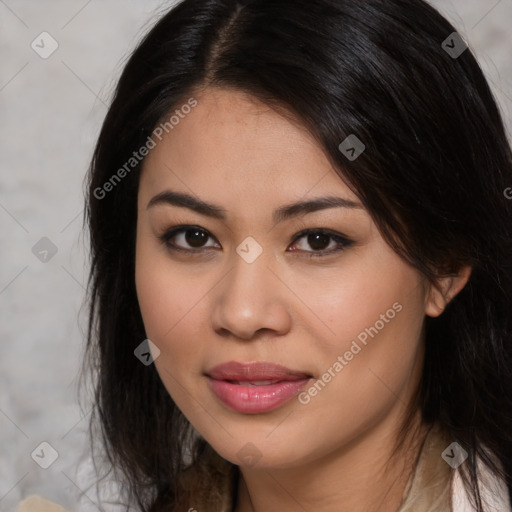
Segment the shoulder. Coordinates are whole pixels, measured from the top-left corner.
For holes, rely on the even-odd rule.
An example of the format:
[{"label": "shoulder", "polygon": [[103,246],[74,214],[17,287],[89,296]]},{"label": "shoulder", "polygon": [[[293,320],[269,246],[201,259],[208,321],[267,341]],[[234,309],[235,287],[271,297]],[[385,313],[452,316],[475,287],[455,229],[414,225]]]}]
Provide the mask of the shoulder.
[{"label": "shoulder", "polygon": [[20,502],[16,511],[17,512],[69,512],[59,505],[55,503],[36,495],[32,495]]},{"label": "shoulder", "polygon": [[[485,512],[512,512],[512,508],[508,489],[504,481],[493,475],[486,465],[479,459],[478,462],[478,474],[480,482],[480,487],[481,495]],[[457,470],[454,474],[452,493],[453,512],[474,512],[470,499],[464,485],[460,472]]]}]

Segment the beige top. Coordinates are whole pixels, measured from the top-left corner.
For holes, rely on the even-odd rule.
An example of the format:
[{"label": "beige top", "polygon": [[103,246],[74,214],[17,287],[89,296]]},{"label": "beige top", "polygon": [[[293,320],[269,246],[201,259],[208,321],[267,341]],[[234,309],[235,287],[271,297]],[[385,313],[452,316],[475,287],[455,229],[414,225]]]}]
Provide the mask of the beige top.
[{"label": "beige top", "polygon": [[[409,480],[405,489],[402,504],[397,512],[474,512],[475,510],[472,506],[461,477],[460,471],[452,469],[444,459],[442,455],[452,442],[438,427],[434,427],[429,433],[422,448],[418,465]],[[512,508],[505,483],[495,478],[480,459],[477,463],[482,503],[485,512],[511,512]],[[448,454],[453,455],[452,450]]]},{"label": "beige top", "polygon": [[17,512],[67,512],[64,508],[39,496],[34,495],[27,498],[20,502],[16,511]]},{"label": "beige top", "polygon": [[[437,428],[433,428],[427,437],[421,450],[418,463],[406,486],[402,504],[397,512],[474,512],[458,471],[451,468],[440,455],[452,442]],[[224,460],[210,448],[201,466],[192,468],[185,472],[180,480],[182,488],[186,491],[183,498],[185,504],[194,503],[196,509],[202,512],[233,512],[233,499],[237,483],[237,467]],[[478,465],[481,481],[481,491],[485,512],[512,512],[511,504],[506,485],[491,475],[479,459]],[[57,505],[38,496],[31,496],[20,503],[16,512],[70,512]],[[217,482],[214,491],[200,487],[201,482]],[[187,506],[182,510],[188,510]]]}]

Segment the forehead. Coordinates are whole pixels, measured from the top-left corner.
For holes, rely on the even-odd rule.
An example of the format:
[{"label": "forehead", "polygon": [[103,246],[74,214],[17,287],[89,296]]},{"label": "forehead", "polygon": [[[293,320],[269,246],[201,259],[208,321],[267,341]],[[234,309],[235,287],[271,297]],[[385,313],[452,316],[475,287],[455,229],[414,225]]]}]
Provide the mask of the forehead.
[{"label": "forehead", "polygon": [[[215,198],[216,202],[243,207],[252,198],[257,198],[260,205],[276,204],[312,195],[337,193],[349,199],[357,200],[355,196],[335,172],[324,151],[302,125],[290,115],[284,115],[243,92],[230,89],[211,89],[203,91],[194,97],[198,104],[187,114],[181,113],[179,121],[161,135],[161,139],[146,157],[142,171],[140,189],[142,194],[158,193],[165,187],[194,193],[203,198]],[[180,104],[174,108],[180,111]]]}]

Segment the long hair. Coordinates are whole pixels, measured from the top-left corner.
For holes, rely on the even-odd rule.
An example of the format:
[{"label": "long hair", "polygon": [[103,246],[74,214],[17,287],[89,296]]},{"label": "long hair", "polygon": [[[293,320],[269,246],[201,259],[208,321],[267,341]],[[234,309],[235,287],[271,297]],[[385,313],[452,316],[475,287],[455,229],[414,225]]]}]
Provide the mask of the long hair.
[{"label": "long hair", "polygon": [[[483,512],[476,467],[478,457],[512,488],[512,203],[503,192],[512,185],[512,155],[501,115],[484,76],[469,47],[457,55],[448,49],[455,47],[454,27],[424,0],[185,0],[172,7],[143,38],[126,63],[101,130],[87,177],[86,222],[90,232],[91,267],[88,282],[90,302],[87,348],[84,366],[95,372],[95,410],[89,426],[99,428],[108,464],[116,470],[130,500],[147,512],[172,508],[179,500],[178,476],[207,449],[206,442],[193,436],[193,430],[164,387],[153,364],[145,367],[133,352],[146,337],[135,290],[135,243],[140,162],[131,160],[133,153],[146,144],[156,126],[205,87],[221,87],[244,91],[300,120],[325,152],[336,171],[364,204],[389,246],[433,283],[439,276],[455,274],[462,265],[472,265],[471,279],[439,318],[426,318],[425,360],[421,385],[411,410],[420,408],[424,423],[437,423],[470,454],[460,471],[478,511]],[[354,134],[366,147],[358,159],[348,159],[339,144]]]}]

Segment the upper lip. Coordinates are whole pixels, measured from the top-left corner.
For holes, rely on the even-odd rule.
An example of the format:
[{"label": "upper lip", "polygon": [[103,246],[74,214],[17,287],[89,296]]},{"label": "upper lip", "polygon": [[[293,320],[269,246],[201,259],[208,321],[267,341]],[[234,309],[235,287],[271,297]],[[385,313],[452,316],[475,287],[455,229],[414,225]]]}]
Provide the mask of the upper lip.
[{"label": "upper lip", "polygon": [[284,366],[268,362],[260,361],[256,362],[244,363],[235,361],[231,361],[216,366],[207,371],[207,375],[214,379],[219,380],[253,381],[272,380],[284,380],[293,381],[311,377],[311,375],[303,372],[290,369]]}]

